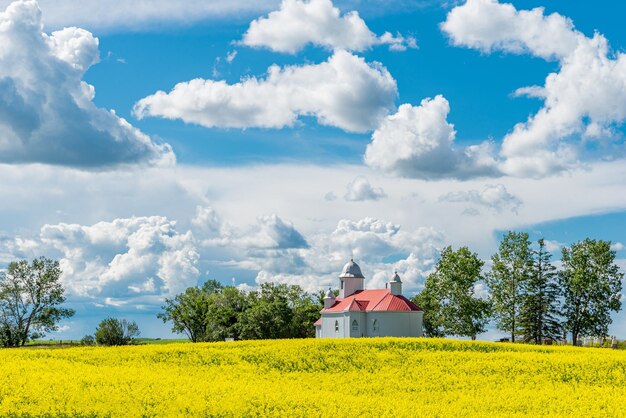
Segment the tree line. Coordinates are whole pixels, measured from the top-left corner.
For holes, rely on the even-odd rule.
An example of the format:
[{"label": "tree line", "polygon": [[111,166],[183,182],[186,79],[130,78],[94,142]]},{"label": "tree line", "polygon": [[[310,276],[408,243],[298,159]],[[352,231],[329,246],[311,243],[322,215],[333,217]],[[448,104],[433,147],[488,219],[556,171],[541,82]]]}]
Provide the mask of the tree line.
[{"label": "tree line", "polygon": [[[427,277],[424,289],[412,299],[424,310],[424,327],[426,336],[441,337],[448,335],[465,336],[475,339],[477,334],[484,333],[489,322],[493,320],[497,328],[507,334],[512,342],[520,341],[540,344],[546,340],[565,340],[568,333],[575,344],[581,336],[607,337],[612,313],[621,310],[621,294],[623,275],[615,262],[616,252],[612,250],[610,241],[585,239],[562,249],[560,268],[556,267],[543,239],[538,240],[535,249],[527,234],[510,231],[503,237],[498,250],[491,258],[490,269],[486,270],[484,261],[466,247],[453,250],[450,246],[443,250],[432,274]],[[478,294],[480,289],[485,290],[483,295]]]},{"label": "tree line", "polygon": [[[545,340],[564,340],[568,332],[575,344],[581,336],[607,337],[612,313],[620,311],[623,274],[615,262],[616,254],[608,241],[586,239],[563,248],[558,268],[552,261],[544,240],[540,238],[534,247],[527,233],[510,232],[503,236],[497,252],[491,257],[488,270],[478,255],[465,247],[454,250],[451,246],[443,249],[432,273],[427,277],[423,290],[411,299],[424,310],[424,332],[428,337],[465,336],[475,339],[492,320],[498,329],[508,334],[511,342],[522,341],[540,344]],[[252,339],[306,338],[315,336],[314,325],[323,306],[324,291],[312,295],[296,285],[265,283],[254,291],[244,291],[232,286],[225,286],[215,280],[209,280],[200,287],[192,287],[166,301],[158,318],[171,323],[173,332],[184,334],[193,342]],[[62,306],[66,299],[60,279],[61,271],[59,262],[42,257],[29,262],[25,260],[10,263],[6,271],[0,272],[0,345],[7,347],[24,346],[27,341],[43,337],[47,333],[58,330],[59,321],[73,316],[75,312]],[[139,334],[138,324],[121,319],[106,318],[98,325],[95,335],[83,338],[85,344],[121,345],[131,343]]]},{"label": "tree line", "polygon": [[192,287],[171,299],[166,299],[163,311],[157,316],[165,322],[172,322],[172,332],[185,334],[192,342],[211,341],[222,341],[228,338],[237,339],[261,339],[306,338],[315,336],[314,323],[318,318],[323,307],[323,292],[312,294],[305,292],[300,286],[283,284],[263,283],[258,290],[246,292],[232,286],[225,286],[214,280],[210,280],[200,287]]}]

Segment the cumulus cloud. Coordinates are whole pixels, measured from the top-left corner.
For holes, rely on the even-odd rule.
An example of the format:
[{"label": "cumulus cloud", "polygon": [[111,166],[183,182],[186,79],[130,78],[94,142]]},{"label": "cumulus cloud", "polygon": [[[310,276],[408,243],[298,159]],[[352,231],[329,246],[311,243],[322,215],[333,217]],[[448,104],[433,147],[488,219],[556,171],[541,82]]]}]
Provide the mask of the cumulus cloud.
[{"label": "cumulus cloud", "polygon": [[493,174],[496,170],[490,143],[486,142],[482,144],[459,148],[453,146],[456,133],[452,124],[446,120],[451,106],[443,96],[439,95],[432,99],[424,99],[418,107],[407,104],[401,105],[396,113],[386,117],[372,135],[372,141],[367,147],[365,155],[365,163],[372,167],[403,176],[420,178],[463,177]]},{"label": "cumulus cloud", "polygon": [[386,197],[387,196],[382,188],[372,186],[365,176],[358,176],[346,186],[346,192],[343,198],[348,201],[362,201],[371,200],[375,201]]},{"label": "cumulus cloud", "polygon": [[175,158],[168,144],[156,144],[147,136],[111,111],[95,107],[93,100],[96,90],[81,79],[85,71],[99,60],[98,40],[85,30],[72,27],[48,34],[42,33],[41,13],[35,0],[20,0],[11,4],[0,16],[0,135],[0,162],[16,163],[35,162],[83,167],[96,167],[143,162],[148,163],[173,163]]},{"label": "cumulus cloud", "polygon": [[[62,223],[43,225],[39,237],[28,240],[14,239],[14,248],[8,247],[11,253],[20,257],[29,258],[41,255],[58,256],[63,273],[61,279],[72,296],[103,299],[107,298],[116,299],[150,295],[158,297],[175,294],[196,283],[199,273],[196,266],[199,258],[195,240],[190,231],[183,233],[176,230],[176,222],[160,216],[117,219],[110,222],[100,222],[88,226]],[[17,253],[15,246],[21,250]]]},{"label": "cumulus cloud", "polygon": [[264,216],[258,216],[256,224],[245,228],[237,228],[227,224],[220,227],[220,236],[214,239],[209,239],[203,243],[208,246],[233,246],[241,249],[250,250],[281,250],[303,248],[309,247],[307,241],[291,222],[285,221],[275,214]]},{"label": "cumulus cloud", "polygon": [[198,79],[177,84],[170,93],[160,91],[139,101],[133,110],[137,117],[155,116],[171,119],[178,119],[208,127],[239,128],[281,128],[294,125],[300,116],[314,116],[320,124],[337,127],[350,132],[363,132],[373,129],[392,107],[397,93],[396,81],[380,63],[368,64],[361,58],[344,51],[337,51],[325,62],[318,64],[288,66],[281,68],[275,65],[270,67],[265,78],[247,78],[235,84],[228,84],[224,81]]},{"label": "cumulus cloud", "polygon": [[[498,212],[508,209],[516,214],[519,207],[522,203],[520,199],[508,192],[504,185],[500,184],[496,185],[486,185],[482,191],[474,190],[454,192],[446,194],[440,197],[438,201],[467,203],[488,208]],[[471,215],[476,213],[467,213]]]},{"label": "cumulus cloud", "polygon": [[[526,53],[548,60],[556,60],[559,64],[559,70],[548,75],[544,85],[519,88],[515,94],[543,99],[545,105],[525,122],[517,124],[504,139],[501,151],[502,162],[500,169],[505,173],[520,176],[541,177],[577,166],[588,154],[591,158],[599,156],[610,158],[614,153],[615,140],[620,136],[615,133],[616,125],[622,124],[626,118],[626,54],[611,51],[606,38],[597,32],[591,38],[576,30],[571,20],[558,14],[545,15],[543,8],[528,10],[517,10],[512,4],[502,4],[494,0],[468,0],[465,4],[450,11],[442,27],[454,45],[470,47],[488,53],[498,50],[514,54]],[[593,148],[601,149],[592,153]]]},{"label": "cumulus cloud", "polygon": [[334,6],[331,0],[283,0],[279,10],[271,12],[267,17],[263,17],[252,21],[241,42],[245,46],[268,48],[274,51],[294,54],[310,44],[326,48],[331,50],[340,49],[355,51],[363,51],[375,45],[387,44],[392,51],[404,51],[407,47],[416,48],[416,40],[411,37],[405,38],[401,35],[395,36],[388,32],[379,37],[370,30],[355,10],[341,16],[339,9]]}]

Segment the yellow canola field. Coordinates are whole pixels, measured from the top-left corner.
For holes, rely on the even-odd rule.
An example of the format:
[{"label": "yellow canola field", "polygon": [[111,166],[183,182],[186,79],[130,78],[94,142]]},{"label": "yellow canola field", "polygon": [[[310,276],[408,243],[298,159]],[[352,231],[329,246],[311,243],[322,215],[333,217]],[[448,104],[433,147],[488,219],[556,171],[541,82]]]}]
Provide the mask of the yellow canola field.
[{"label": "yellow canola field", "polygon": [[56,349],[0,349],[0,416],[109,416],[119,417],[178,416],[230,416],[349,417],[492,416],[582,416],[607,417],[626,416],[626,352],[595,348],[546,347],[431,339],[362,339],[358,340],[293,340],[222,343],[155,345],[109,348],[99,347]]}]

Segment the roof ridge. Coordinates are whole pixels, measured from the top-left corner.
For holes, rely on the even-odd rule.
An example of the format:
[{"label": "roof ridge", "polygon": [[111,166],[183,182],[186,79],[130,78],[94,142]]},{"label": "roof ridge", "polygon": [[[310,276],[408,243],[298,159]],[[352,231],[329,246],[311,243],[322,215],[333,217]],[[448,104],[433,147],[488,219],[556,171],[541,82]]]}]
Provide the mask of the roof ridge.
[{"label": "roof ridge", "polygon": [[[371,310],[375,310],[382,302],[383,301],[390,295],[394,296],[390,293],[387,293],[386,295],[381,298],[375,306],[373,306]],[[385,289],[379,289],[382,290],[387,290]]]}]

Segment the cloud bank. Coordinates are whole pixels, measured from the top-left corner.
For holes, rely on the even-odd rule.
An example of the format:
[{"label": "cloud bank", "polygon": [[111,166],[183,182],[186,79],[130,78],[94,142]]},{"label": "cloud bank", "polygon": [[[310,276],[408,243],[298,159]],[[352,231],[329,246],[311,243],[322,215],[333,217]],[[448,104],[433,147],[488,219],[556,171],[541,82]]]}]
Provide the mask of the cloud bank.
[{"label": "cloud bank", "polygon": [[101,222],[91,225],[67,224],[47,224],[42,227],[39,236],[25,239],[19,237],[8,243],[8,250],[17,257],[30,258],[44,254],[49,256],[57,255],[60,259],[63,284],[73,297],[92,299],[98,302],[107,304],[118,299],[127,304],[139,297],[152,297],[159,301],[164,296],[172,295],[196,284],[199,274],[197,266],[199,255],[193,235],[190,231],[183,233],[176,230],[176,222],[160,216],[115,219],[110,222]]}]

